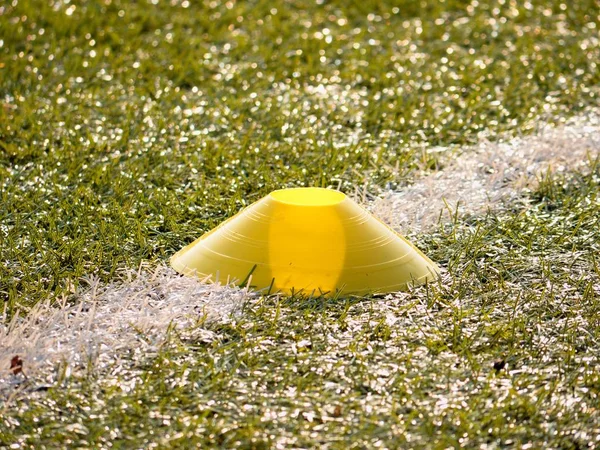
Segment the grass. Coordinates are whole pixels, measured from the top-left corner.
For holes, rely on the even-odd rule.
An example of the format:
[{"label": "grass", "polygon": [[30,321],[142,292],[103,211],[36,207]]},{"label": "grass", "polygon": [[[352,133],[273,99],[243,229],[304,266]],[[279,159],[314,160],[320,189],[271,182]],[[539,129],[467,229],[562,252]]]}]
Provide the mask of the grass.
[{"label": "grass", "polygon": [[174,332],[158,354],[131,370],[118,365],[100,377],[92,375],[60,381],[46,393],[30,394],[30,400],[18,402],[5,409],[0,427],[6,439],[31,447],[43,442],[56,446],[159,448],[189,446],[212,446],[252,448],[329,446],[333,448],[398,447],[431,448],[532,445],[537,448],[584,448],[597,445],[600,426],[596,410],[599,400],[600,376],[597,370],[600,336],[599,268],[597,260],[600,238],[600,171],[566,182],[562,179],[547,180],[532,196],[531,206],[442,227],[420,241],[449,270],[442,284],[419,288],[411,293],[364,299],[260,298],[246,308],[244,315],[210,328],[216,339],[207,341]]},{"label": "grass", "polygon": [[523,5],[511,2],[401,2],[395,7],[377,2],[287,3],[260,2],[151,4],[125,1],[64,3],[19,1],[1,8],[2,68],[0,122],[0,217],[2,240],[0,251],[0,293],[9,309],[67,291],[90,271],[110,280],[119,267],[136,267],[141,260],[162,260],[192,239],[276,187],[307,185],[339,187],[346,192],[365,185],[372,191],[403,182],[416,167],[436,167],[435,155],[422,153],[423,144],[447,146],[472,143],[484,135],[531,130],[540,119],[565,116],[597,103],[600,53],[597,40],[598,2],[585,0],[568,5],[552,1]]},{"label": "grass", "polygon": [[[438,170],[440,161],[424,147],[455,148],[486,138],[529,132],[541,121],[558,121],[599,102],[600,4],[596,1],[507,1],[213,2],[48,1],[16,0],[0,6],[0,292],[8,318],[15,310],[71,291],[87,273],[110,281],[119,269],[137,267],[141,261],[159,262],[239,209],[274,189],[286,186],[333,186],[350,193],[359,186],[373,192],[405,183],[416,169]],[[599,379],[595,367],[598,351],[598,170],[592,167],[592,174],[567,180],[548,178],[532,196],[532,208],[472,219],[412,239],[450,271],[445,284],[390,298],[344,299],[263,298],[238,319],[215,330],[220,338],[210,345],[174,335],[159,355],[130,370],[69,380],[3,408],[0,423],[0,446],[20,441],[25,446],[143,447],[191,444],[249,448],[328,445],[332,447],[522,445],[582,449],[600,434],[597,414]]]}]

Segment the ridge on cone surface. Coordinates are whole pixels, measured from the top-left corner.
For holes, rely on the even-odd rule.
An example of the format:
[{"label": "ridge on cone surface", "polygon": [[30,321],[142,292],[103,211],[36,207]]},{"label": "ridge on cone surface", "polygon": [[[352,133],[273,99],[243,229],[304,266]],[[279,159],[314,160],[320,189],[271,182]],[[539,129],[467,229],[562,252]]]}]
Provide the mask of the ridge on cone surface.
[{"label": "ridge on cone surface", "polygon": [[324,294],[346,293],[359,294],[391,292],[438,279],[440,273],[437,265],[404,238],[389,228],[344,194],[338,191],[320,188],[294,188],[275,191],[241,211],[175,254],[171,259],[171,264],[175,270],[182,274],[221,283],[240,283],[249,280],[253,288],[286,293],[298,292]]}]

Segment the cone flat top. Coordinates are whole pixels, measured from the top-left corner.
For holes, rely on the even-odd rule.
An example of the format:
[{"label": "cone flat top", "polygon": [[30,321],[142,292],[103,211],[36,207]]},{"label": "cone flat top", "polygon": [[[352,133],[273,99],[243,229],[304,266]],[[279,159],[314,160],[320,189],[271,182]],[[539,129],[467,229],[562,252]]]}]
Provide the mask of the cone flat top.
[{"label": "cone flat top", "polygon": [[346,198],[345,194],[338,191],[322,188],[292,188],[288,189],[277,190],[269,194],[272,198],[281,203],[297,206],[330,206],[335,205],[341,202]]}]

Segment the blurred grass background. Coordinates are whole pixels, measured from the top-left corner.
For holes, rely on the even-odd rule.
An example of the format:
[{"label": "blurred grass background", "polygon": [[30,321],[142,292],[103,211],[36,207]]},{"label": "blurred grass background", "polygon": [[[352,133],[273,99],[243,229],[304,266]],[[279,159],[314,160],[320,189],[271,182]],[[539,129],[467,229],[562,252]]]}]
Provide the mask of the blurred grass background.
[{"label": "blurred grass background", "polygon": [[9,309],[63,292],[89,272],[110,280],[118,267],[135,267],[143,260],[164,260],[168,255],[241,208],[276,188],[305,185],[338,187],[350,193],[359,185],[373,192],[405,182],[415,167],[437,167],[436,155],[422,152],[423,146],[465,145],[503,133],[528,132],[541,120],[554,121],[597,103],[599,81],[598,2],[435,1],[361,2],[78,1],[74,2],[17,0],[0,5],[0,237],[0,294]]}]

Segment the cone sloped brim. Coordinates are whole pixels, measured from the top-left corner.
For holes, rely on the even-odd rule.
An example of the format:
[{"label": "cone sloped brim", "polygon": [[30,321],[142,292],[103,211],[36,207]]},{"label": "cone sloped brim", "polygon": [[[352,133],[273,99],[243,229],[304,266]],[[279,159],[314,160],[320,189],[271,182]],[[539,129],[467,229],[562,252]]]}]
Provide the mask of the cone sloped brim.
[{"label": "cone sloped brim", "polygon": [[336,293],[359,294],[392,292],[437,279],[440,273],[437,265],[404,238],[393,231],[341,192],[318,188],[297,188],[275,191],[240,212],[178,252],[171,259],[171,266],[180,273],[223,283],[241,283],[248,280],[253,288],[283,293],[302,292],[332,295]]}]

